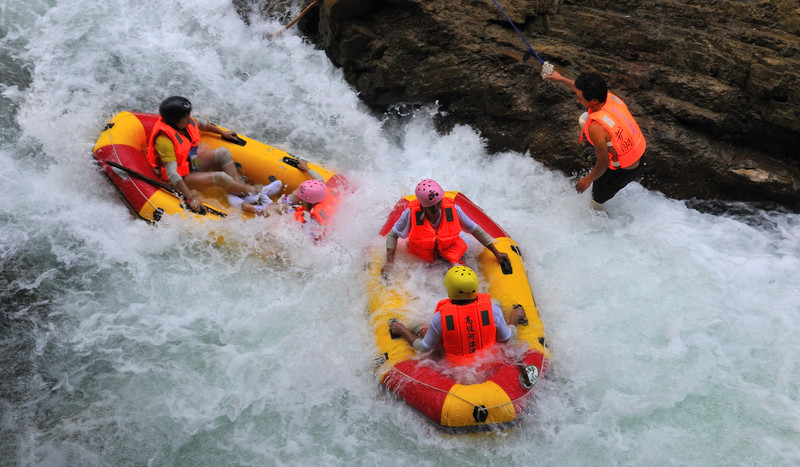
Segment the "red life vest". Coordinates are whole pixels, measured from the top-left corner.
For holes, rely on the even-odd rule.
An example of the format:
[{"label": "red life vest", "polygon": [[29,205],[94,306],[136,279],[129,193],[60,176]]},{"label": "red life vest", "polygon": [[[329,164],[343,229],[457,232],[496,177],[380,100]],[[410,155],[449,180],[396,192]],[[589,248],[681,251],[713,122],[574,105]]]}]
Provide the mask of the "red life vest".
[{"label": "red life vest", "polygon": [[[626,168],[636,163],[644,154],[646,147],[646,141],[638,125],[625,104],[620,98],[609,92],[607,100],[601,109],[594,112],[588,110],[589,115],[583,127],[580,140],[582,142],[584,134],[593,145],[587,129],[591,123],[597,121],[611,136],[611,142],[620,162],[620,168]],[[616,170],[611,164],[611,158],[609,158],[609,169]]]},{"label": "red life vest", "polygon": [[158,135],[162,133],[170,138],[174,147],[176,158],[178,174],[183,177],[190,173],[189,156],[191,149],[197,145],[200,139],[200,132],[195,120],[190,117],[190,121],[186,128],[189,138],[187,139],[185,134],[180,132],[159,118],[153,127],[148,146],[148,151],[147,158],[154,170],[159,171],[163,180],[169,181],[166,170],[162,165],[160,160],[155,150],[155,141]]},{"label": "red life vest", "polygon": [[466,305],[454,305],[449,299],[441,300],[437,305],[436,310],[441,314],[442,340],[446,360],[453,365],[462,365],[467,364],[474,360],[477,351],[489,347],[496,342],[496,329],[490,296],[486,293],[480,293],[473,302]]},{"label": "red life vest", "polygon": [[433,262],[437,254],[444,259],[451,263],[455,263],[464,255],[468,247],[465,241],[460,237],[461,227],[453,199],[446,197],[442,200],[441,211],[441,219],[438,230],[434,229],[425,216],[422,208],[418,199],[411,201],[408,206],[411,212],[410,220],[411,224],[408,239],[408,251],[428,262]]},{"label": "red life vest", "polygon": [[305,213],[308,212],[311,218],[315,220],[320,226],[326,226],[331,218],[338,203],[338,198],[332,189],[328,188],[326,193],[326,197],[320,202],[314,205],[311,210],[307,210],[302,205],[297,208],[294,215],[296,220],[302,223],[306,223]]}]

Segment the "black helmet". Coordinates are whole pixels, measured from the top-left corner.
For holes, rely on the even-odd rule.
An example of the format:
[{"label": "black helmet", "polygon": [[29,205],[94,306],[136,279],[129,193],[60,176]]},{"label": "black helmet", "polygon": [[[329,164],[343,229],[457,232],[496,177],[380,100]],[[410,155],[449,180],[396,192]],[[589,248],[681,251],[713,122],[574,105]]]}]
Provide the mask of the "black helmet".
[{"label": "black helmet", "polygon": [[192,109],[192,106],[189,100],[180,96],[172,96],[164,100],[160,105],[159,112],[163,120],[169,124],[174,124],[183,117],[190,114]]}]

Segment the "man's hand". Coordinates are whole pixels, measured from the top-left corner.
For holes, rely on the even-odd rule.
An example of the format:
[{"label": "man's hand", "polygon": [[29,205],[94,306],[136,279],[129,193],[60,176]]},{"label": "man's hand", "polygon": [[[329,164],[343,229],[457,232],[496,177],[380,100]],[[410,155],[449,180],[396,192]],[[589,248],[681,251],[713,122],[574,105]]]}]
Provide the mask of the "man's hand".
[{"label": "man's hand", "polygon": [[297,168],[300,170],[304,172],[308,172],[309,168],[308,166],[308,162],[304,159],[298,159],[298,163]]},{"label": "man's hand", "polygon": [[404,333],[411,333],[408,329],[405,324],[398,320],[395,320],[390,323],[390,332],[395,335],[404,336]]},{"label": "man's hand", "polygon": [[192,211],[199,212],[204,212],[204,209],[202,201],[197,198],[189,198],[191,199],[187,199],[187,203],[191,209]]},{"label": "man's hand", "polygon": [[544,79],[558,82],[564,80],[564,78],[558,71],[552,70],[552,72],[543,76]]},{"label": "man's hand", "polygon": [[509,259],[509,257],[507,253],[502,252],[498,251],[496,255],[495,255],[498,261],[498,262],[502,264],[504,261],[508,261]]},{"label": "man's hand", "polygon": [[582,177],[576,184],[576,190],[578,193],[582,193],[586,191],[591,185],[592,184],[592,180],[587,177]]},{"label": "man's hand", "polygon": [[526,325],[528,323],[524,308],[520,305],[515,305],[510,314],[509,319],[509,325]]}]

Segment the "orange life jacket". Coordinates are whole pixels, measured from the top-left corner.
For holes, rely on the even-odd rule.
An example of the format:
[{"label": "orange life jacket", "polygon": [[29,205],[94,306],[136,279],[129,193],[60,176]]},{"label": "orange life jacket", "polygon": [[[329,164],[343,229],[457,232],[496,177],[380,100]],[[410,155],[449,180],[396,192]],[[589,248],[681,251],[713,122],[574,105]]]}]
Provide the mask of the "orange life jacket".
[{"label": "orange life jacket", "polygon": [[197,145],[200,139],[200,132],[196,121],[190,117],[190,121],[186,129],[189,136],[188,140],[185,134],[183,134],[159,118],[153,127],[148,146],[148,160],[155,171],[160,171],[163,180],[169,181],[166,170],[162,165],[158,155],[155,150],[155,141],[158,135],[162,133],[170,138],[174,147],[176,158],[178,174],[183,177],[190,173],[190,165],[189,156],[191,149]]},{"label": "orange life jacket", "polygon": [[[619,160],[620,168],[626,168],[637,162],[645,152],[646,144],[644,136],[635,120],[622,100],[615,95],[609,92],[607,100],[601,109],[594,112],[588,110],[589,115],[583,127],[580,140],[582,143],[584,135],[594,145],[589,135],[588,130],[590,123],[597,121],[611,136],[611,142]],[[611,163],[611,158],[609,158],[609,169],[617,170]]]},{"label": "orange life jacket", "polygon": [[302,223],[306,223],[305,213],[308,212],[311,218],[315,220],[320,226],[326,226],[331,218],[338,203],[338,198],[332,189],[328,188],[326,193],[326,197],[320,202],[314,205],[311,210],[307,210],[301,204],[295,211],[294,216],[296,220]]},{"label": "orange life jacket", "polygon": [[464,255],[468,247],[465,241],[460,238],[461,228],[454,202],[452,198],[445,197],[442,201],[441,214],[442,218],[436,231],[425,216],[422,208],[418,199],[411,201],[408,206],[411,211],[411,227],[408,238],[408,250],[413,254],[431,263],[435,259],[437,254],[450,263],[455,263]]},{"label": "orange life jacket", "polygon": [[475,301],[465,305],[454,305],[449,299],[441,300],[435,309],[441,313],[442,341],[446,360],[452,365],[461,365],[470,363],[475,357],[477,351],[489,347],[496,342],[496,329],[490,296],[486,293],[479,293]]}]

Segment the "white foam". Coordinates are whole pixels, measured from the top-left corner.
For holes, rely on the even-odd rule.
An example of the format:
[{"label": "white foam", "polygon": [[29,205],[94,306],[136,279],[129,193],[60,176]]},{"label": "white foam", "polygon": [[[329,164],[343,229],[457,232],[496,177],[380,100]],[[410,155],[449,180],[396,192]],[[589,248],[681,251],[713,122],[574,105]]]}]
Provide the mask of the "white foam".
[{"label": "white foam", "polygon": [[[435,106],[422,107],[397,126],[369,112],[324,55],[291,31],[268,40],[282,25],[255,18],[250,29],[237,18],[229,2],[97,2],[62,0],[53,4],[21,2],[2,5],[6,35],[1,44],[33,78],[28,86],[3,87],[3,108],[16,113],[17,131],[0,145],[3,206],[0,240],[9,329],[18,377],[4,386],[3,423],[17,447],[3,453],[24,464],[212,464],[323,464],[395,462],[529,462],[532,445],[538,462],[562,465],[674,463],[684,464],[791,463],[800,456],[795,438],[800,428],[800,390],[796,384],[800,291],[800,222],[797,215],[762,214],[762,224],[699,213],[633,183],[607,204],[608,215],[593,213],[587,194],[575,194],[573,181],[518,153],[488,155],[478,132],[462,126],[438,136],[432,122]],[[379,392],[370,368],[377,349],[365,316],[366,294],[361,283],[364,249],[383,244],[377,233],[394,202],[427,177],[468,195],[519,242],[553,352],[552,371],[517,430],[492,438],[449,438],[430,431],[418,414]],[[95,167],[89,151],[106,119],[121,110],[155,111],[161,98],[183,94],[194,102],[195,114],[335,169],[351,180],[354,193],[343,201],[328,242],[314,246],[287,217],[225,222],[226,247],[211,242],[219,228],[171,218],[154,227],[134,219]],[[431,291],[420,298],[419,318],[424,318],[438,297]],[[407,269],[420,284],[437,286],[417,265]]]}]

